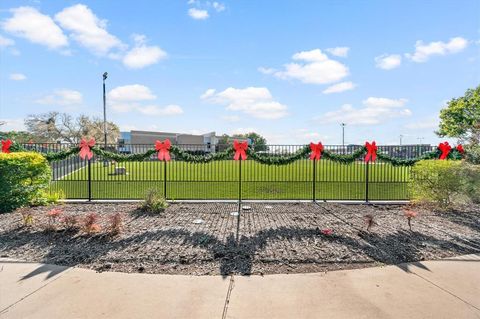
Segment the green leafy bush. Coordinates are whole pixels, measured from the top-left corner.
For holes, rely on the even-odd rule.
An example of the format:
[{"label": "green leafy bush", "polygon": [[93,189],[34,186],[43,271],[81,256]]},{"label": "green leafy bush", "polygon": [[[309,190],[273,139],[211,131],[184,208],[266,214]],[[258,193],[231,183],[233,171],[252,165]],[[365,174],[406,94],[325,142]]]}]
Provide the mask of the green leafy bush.
[{"label": "green leafy bush", "polygon": [[148,189],[144,201],[142,202],[141,209],[144,211],[152,213],[162,213],[168,206],[168,204],[164,197],[163,197],[157,189]]},{"label": "green leafy bush", "polygon": [[0,212],[8,212],[20,207],[31,204],[35,201],[40,200],[44,196],[44,192],[49,183],[51,175],[51,171],[47,161],[41,154],[34,152],[16,152],[12,153],[0,153]]},{"label": "green leafy bush", "polygon": [[460,179],[464,181],[463,186],[463,193],[474,203],[480,203],[480,165],[476,165],[465,163],[461,168],[459,172],[460,174]]},{"label": "green leafy bush", "polygon": [[410,188],[412,199],[417,202],[435,204],[441,207],[447,207],[453,204],[463,203],[471,201],[480,201],[480,171],[478,166],[468,164],[463,161],[437,160],[423,160],[415,164],[412,169]]},{"label": "green leafy bush", "polygon": [[479,165],[480,163],[480,145],[476,144],[477,145],[465,145],[466,157],[466,159],[469,163]]}]

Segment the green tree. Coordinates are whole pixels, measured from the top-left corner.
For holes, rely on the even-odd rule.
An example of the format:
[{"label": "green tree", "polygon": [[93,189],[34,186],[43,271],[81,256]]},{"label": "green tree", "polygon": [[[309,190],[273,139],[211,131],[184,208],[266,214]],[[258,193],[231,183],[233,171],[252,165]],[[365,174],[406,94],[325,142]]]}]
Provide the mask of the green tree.
[{"label": "green tree", "polygon": [[454,137],[473,145],[478,145],[480,141],[480,85],[473,89],[468,89],[463,97],[454,98],[448,102],[446,107],[440,111],[440,122],[439,129],[436,133],[442,137]]},{"label": "green tree", "polygon": [[259,134],[254,132],[249,132],[251,133],[243,134],[237,134],[232,136],[235,138],[247,138],[251,140],[253,147],[254,151],[266,151],[268,150],[267,141],[264,137]]}]

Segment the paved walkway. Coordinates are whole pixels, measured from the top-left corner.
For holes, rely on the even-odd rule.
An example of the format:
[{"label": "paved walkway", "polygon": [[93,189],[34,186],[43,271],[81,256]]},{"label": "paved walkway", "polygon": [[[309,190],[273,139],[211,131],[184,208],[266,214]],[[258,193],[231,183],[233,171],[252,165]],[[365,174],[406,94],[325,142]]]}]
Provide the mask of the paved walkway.
[{"label": "paved walkway", "polygon": [[193,276],[151,275],[146,274],[98,273],[88,270],[22,262],[0,259],[0,318],[200,318],[430,318],[480,318],[480,254],[442,260],[366,269],[310,274],[255,276],[247,277]]}]

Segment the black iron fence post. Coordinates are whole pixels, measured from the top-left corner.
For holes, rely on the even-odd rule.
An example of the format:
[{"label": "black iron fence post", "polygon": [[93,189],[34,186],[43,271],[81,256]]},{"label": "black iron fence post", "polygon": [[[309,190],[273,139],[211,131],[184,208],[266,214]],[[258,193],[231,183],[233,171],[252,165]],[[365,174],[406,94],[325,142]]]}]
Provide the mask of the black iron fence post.
[{"label": "black iron fence post", "polygon": [[312,187],[312,201],[315,202],[316,200],[316,161],[314,158],[313,163],[313,170]]},{"label": "black iron fence post", "polygon": [[88,181],[87,185],[88,189],[88,201],[91,201],[92,199],[92,190],[91,183],[92,185],[91,174],[91,161],[89,158],[88,163]]},{"label": "black iron fence post", "polygon": [[239,182],[238,187],[239,191],[238,196],[238,205],[237,224],[236,234],[237,244],[239,240],[239,234],[240,220],[241,212],[242,206],[241,208],[242,202],[242,161],[243,161],[240,157],[239,164],[239,179],[238,177]]},{"label": "black iron fence post", "polygon": [[365,200],[368,204],[369,200],[369,162],[371,161],[367,161],[365,165]]},{"label": "black iron fence post", "polygon": [[164,198],[167,199],[167,161],[164,161],[164,174],[163,178],[164,186],[163,184],[164,188],[163,186],[164,192]]}]

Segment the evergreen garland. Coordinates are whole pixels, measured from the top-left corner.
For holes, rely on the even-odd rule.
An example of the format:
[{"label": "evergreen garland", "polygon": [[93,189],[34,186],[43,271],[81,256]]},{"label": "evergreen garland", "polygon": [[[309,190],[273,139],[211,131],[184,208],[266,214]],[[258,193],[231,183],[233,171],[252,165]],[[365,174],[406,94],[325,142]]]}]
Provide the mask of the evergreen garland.
[{"label": "evergreen garland", "polygon": [[[289,155],[277,154],[268,154],[254,151],[250,146],[247,150],[247,154],[249,158],[259,163],[267,165],[287,165],[301,159],[307,159],[311,151],[309,145],[305,145],[294,153]],[[233,145],[221,152],[210,153],[205,155],[195,155],[175,145],[171,145],[170,151],[175,160],[193,163],[208,163],[212,161],[227,160],[232,159],[235,152]],[[135,154],[120,154],[104,150],[96,146],[90,148],[94,154],[105,159],[113,160],[118,162],[137,161],[143,161],[151,157],[158,152],[154,149],[150,149],[143,153]],[[377,158],[394,166],[411,166],[420,160],[435,159],[439,158],[442,152],[438,149],[424,154],[416,158],[404,159],[395,158],[381,152],[377,152]],[[361,159],[367,152],[366,146],[362,146],[356,150],[351,154],[343,155],[324,150],[321,158],[344,164],[349,164]],[[79,146],[57,152],[41,153],[50,162],[63,160],[80,152]],[[448,155],[447,159],[454,160],[461,160],[463,157],[463,153],[459,152],[456,148],[452,148]],[[17,143],[13,143],[10,149],[13,152],[29,151]]]},{"label": "evergreen garland", "polygon": [[291,155],[286,156],[282,155],[258,153],[249,147],[247,150],[247,155],[253,160],[262,164],[271,165],[285,165],[290,164],[300,159],[306,158],[310,152],[310,146],[306,145]]},{"label": "evergreen garland", "polygon": [[349,164],[354,162],[361,157],[365,155],[367,151],[365,146],[363,146],[355,151],[351,154],[345,155],[332,153],[328,151],[323,151],[322,154],[322,158],[323,158],[344,164]]}]

